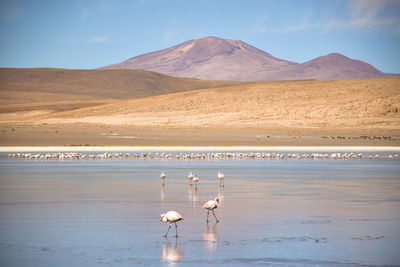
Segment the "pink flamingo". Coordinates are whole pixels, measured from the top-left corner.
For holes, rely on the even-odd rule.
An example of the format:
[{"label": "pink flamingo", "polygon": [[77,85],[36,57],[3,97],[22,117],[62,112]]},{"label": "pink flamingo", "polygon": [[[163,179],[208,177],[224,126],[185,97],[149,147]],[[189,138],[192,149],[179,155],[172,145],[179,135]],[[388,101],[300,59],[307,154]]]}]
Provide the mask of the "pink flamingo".
[{"label": "pink flamingo", "polygon": [[164,186],[165,182],[166,175],[164,171],[163,170],[160,176],[162,180],[162,183]]},{"label": "pink flamingo", "polygon": [[178,237],[178,233],[176,221],[177,222],[181,220],[184,220],[184,218],[178,213],[174,211],[170,211],[165,214],[161,214],[160,217],[160,221],[167,222],[169,222],[169,227],[164,237],[167,237],[169,231],[173,223],[175,224],[176,232],[176,236],[174,237]]},{"label": "pink flamingo", "polygon": [[194,178],[193,172],[190,172],[188,176],[189,182],[189,184],[192,184],[193,176]]},{"label": "pink flamingo", "polygon": [[219,222],[219,221],[216,216],[214,212],[214,209],[218,208],[219,198],[215,198],[214,200],[210,200],[201,207],[208,210],[207,215],[207,223],[209,220],[209,213],[211,210],[217,222]]},{"label": "pink flamingo", "polygon": [[193,182],[195,184],[195,188],[197,191],[197,184],[199,181],[199,179],[197,175],[195,174],[194,173]]},{"label": "pink flamingo", "polygon": [[222,187],[224,187],[224,177],[225,177],[223,173],[219,172],[217,172],[217,177],[219,178],[220,182],[220,186],[221,188],[221,184],[222,182]]}]

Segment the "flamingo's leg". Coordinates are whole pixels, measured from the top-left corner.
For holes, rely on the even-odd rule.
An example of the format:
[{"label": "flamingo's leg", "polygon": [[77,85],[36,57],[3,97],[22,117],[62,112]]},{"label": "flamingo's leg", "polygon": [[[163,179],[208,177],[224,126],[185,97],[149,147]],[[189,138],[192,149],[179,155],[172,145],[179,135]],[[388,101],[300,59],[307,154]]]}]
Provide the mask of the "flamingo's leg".
[{"label": "flamingo's leg", "polygon": [[217,222],[219,222],[219,221],[216,216],[214,212],[214,210],[212,210],[212,212],[214,216],[215,217]]},{"label": "flamingo's leg", "polygon": [[165,235],[163,236],[166,237],[167,237],[169,231],[171,227],[171,224],[170,224],[168,229]]}]

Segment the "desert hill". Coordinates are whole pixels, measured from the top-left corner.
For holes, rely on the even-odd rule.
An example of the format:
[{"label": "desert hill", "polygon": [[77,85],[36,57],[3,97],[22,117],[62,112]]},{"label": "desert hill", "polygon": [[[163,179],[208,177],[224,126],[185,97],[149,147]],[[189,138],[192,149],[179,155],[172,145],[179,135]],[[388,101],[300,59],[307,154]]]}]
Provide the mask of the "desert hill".
[{"label": "desert hill", "polygon": [[188,41],[170,48],[137,56],[122,62],[102,67],[99,69],[140,69],[153,71],[176,77],[188,77],[212,80],[257,81],[286,80],[312,79],[323,80],[357,79],[383,77],[389,76],[365,62],[349,58],[337,53],[322,56],[301,64],[277,58],[242,41],[225,39],[214,37],[206,37]]},{"label": "desert hill", "polygon": [[42,110],[61,111],[108,103],[115,99],[128,98],[138,98],[162,94],[216,87],[238,84],[237,82],[219,81],[207,81],[195,79],[170,77],[162,74],[140,70],[79,70],[57,69],[10,69],[2,68],[0,71],[0,113],[20,111]]},{"label": "desert hill", "polygon": [[79,98],[91,97],[92,98],[137,98],[183,91],[218,87],[236,84],[238,82],[220,81],[207,81],[195,79],[171,77],[158,73],[140,70],[81,70],[59,69],[43,69],[39,68],[31,69],[22,69],[0,68],[0,92],[26,92],[75,95]]},{"label": "desert hill", "polygon": [[137,99],[121,100],[113,103],[63,112],[57,112],[25,118],[24,121],[37,121],[50,124],[59,123],[82,123],[112,125],[130,125],[134,127],[215,128],[223,129],[236,128],[250,129],[254,128],[277,129],[308,129],[315,130],[322,129],[359,131],[364,130],[400,130],[400,77],[385,78],[342,81],[313,81],[269,82],[253,83],[227,87],[169,94]]}]

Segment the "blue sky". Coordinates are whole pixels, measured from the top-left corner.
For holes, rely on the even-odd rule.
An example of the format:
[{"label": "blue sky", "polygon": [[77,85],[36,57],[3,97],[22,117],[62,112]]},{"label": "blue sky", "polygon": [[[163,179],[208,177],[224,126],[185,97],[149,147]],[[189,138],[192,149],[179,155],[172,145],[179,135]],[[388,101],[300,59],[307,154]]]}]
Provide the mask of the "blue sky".
[{"label": "blue sky", "polygon": [[254,0],[244,1],[226,0],[214,1],[112,0],[71,0],[67,1],[57,0],[0,0],[0,67],[51,67],[81,69],[89,69],[119,62],[144,53],[166,48],[191,39],[209,36],[240,40],[263,50],[279,58],[301,63],[332,52],[338,52],[350,57],[368,62],[383,72],[400,73],[400,0],[379,0],[269,1]]}]

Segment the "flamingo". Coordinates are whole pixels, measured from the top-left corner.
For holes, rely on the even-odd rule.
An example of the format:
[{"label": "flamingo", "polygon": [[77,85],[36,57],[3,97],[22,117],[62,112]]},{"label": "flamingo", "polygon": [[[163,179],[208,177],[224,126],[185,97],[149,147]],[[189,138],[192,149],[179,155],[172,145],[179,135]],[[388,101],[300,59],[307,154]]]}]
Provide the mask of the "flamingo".
[{"label": "flamingo", "polygon": [[162,180],[163,184],[162,182],[163,186],[165,182],[166,175],[164,171],[163,170],[160,176]]},{"label": "flamingo", "polygon": [[193,172],[190,172],[188,176],[189,182],[189,184],[192,184],[193,176],[194,178]]},{"label": "flamingo", "polygon": [[197,190],[197,184],[199,181],[199,179],[197,175],[195,174],[194,173],[193,181],[195,185],[195,189]]},{"label": "flamingo", "polygon": [[219,172],[217,172],[217,177],[219,178],[220,182],[220,186],[221,188],[221,184],[222,182],[222,187],[224,187],[224,177],[225,177],[223,173]]},{"label": "flamingo", "polygon": [[161,214],[160,217],[160,221],[167,222],[169,222],[169,227],[164,237],[167,237],[169,231],[173,223],[175,224],[176,232],[176,236],[174,237],[178,237],[178,233],[177,226],[176,222],[177,222],[185,219],[177,212],[173,211],[169,211],[165,214]]},{"label": "flamingo", "polygon": [[209,219],[209,213],[211,210],[217,222],[219,222],[219,221],[216,216],[214,212],[214,209],[218,208],[219,199],[218,197],[213,200],[210,200],[201,207],[208,210],[207,215],[207,222],[209,222],[208,217]]}]

